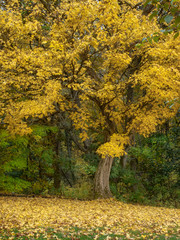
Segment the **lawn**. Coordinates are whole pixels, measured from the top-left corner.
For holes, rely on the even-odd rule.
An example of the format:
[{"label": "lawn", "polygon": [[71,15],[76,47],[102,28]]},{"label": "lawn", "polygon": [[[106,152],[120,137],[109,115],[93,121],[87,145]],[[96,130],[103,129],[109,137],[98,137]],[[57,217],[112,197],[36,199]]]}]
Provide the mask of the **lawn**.
[{"label": "lawn", "polygon": [[178,226],[180,226],[180,209],[174,209],[146,206],[128,204],[117,201],[113,199],[105,200],[81,201],[56,198],[35,198],[13,197],[0,197],[0,239],[180,239],[179,230]]}]

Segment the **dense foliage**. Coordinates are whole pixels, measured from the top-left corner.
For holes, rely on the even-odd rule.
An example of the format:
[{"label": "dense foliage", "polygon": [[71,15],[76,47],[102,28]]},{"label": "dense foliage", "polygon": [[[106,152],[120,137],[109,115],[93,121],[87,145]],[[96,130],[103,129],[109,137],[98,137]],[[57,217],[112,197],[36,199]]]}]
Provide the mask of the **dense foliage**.
[{"label": "dense foliage", "polygon": [[[0,183],[0,190],[4,193],[47,194],[55,194],[76,198],[84,199],[96,197],[112,197],[111,192],[121,199],[131,201],[150,203],[151,201],[170,204],[177,207],[180,194],[178,190],[179,182],[179,123],[180,63],[180,40],[178,36],[174,37],[174,32],[167,35],[162,34],[161,14],[157,12],[158,18],[151,21],[145,11],[148,4],[137,0],[132,0],[131,4],[126,1],[97,1],[93,0],[53,1],[10,1],[0,1],[0,88],[1,92],[0,101],[0,119],[1,123],[0,134]],[[172,1],[171,6],[176,8],[173,13],[176,30],[179,28],[178,1]],[[155,36],[154,41],[148,40],[149,36]],[[163,20],[168,24],[167,17]],[[168,25],[162,28],[167,29]]]}]

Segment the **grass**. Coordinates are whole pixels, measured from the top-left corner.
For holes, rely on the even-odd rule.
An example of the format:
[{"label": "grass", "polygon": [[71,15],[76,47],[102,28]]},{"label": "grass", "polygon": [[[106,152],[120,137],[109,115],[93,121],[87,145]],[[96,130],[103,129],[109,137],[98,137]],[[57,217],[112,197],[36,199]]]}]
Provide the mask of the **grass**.
[{"label": "grass", "polygon": [[20,231],[17,229],[12,229],[8,231],[3,231],[0,235],[0,239],[28,240],[40,240],[51,239],[78,240],[87,240],[94,239],[103,240],[107,239],[108,240],[112,239],[116,240],[121,239],[137,239],[142,240],[146,239],[171,240],[176,240],[180,239],[177,231],[175,229],[173,234],[170,233],[168,234],[144,233],[142,233],[138,231],[129,231],[122,235],[116,234],[103,234],[104,228],[100,228],[92,229],[91,230],[87,232],[85,229],[73,228],[68,232],[63,233],[51,228],[40,228],[38,229],[30,229],[26,232],[22,231]]}]

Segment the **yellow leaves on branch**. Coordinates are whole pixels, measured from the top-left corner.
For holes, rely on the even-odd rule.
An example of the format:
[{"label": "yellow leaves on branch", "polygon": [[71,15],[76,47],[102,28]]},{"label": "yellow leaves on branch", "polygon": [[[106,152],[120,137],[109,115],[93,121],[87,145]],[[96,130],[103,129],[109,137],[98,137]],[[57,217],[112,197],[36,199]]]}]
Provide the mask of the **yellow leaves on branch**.
[{"label": "yellow leaves on branch", "polygon": [[[113,135],[108,143],[99,148],[98,152],[104,155],[108,154],[115,156],[123,154],[124,147],[128,142],[127,135],[136,132],[147,135],[155,130],[156,126],[176,113],[179,105],[180,79],[179,64],[180,60],[179,37],[174,40],[172,34],[154,44],[145,43],[139,50],[136,44],[159,29],[156,23],[143,16],[141,10],[133,9],[128,4],[135,5],[141,1],[122,2],[121,7],[117,0],[97,1],[93,0],[75,1],[67,1],[63,0],[60,7],[52,7],[50,15],[44,17],[43,5],[37,1],[35,7],[31,9],[30,14],[22,21],[21,15],[15,6],[19,2],[13,2],[10,11],[0,10],[0,43],[4,44],[0,52],[0,63],[1,67],[0,88],[2,93],[1,114],[6,115],[6,123],[12,125],[16,122],[20,123],[29,117],[37,117],[41,118],[55,112],[54,106],[58,103],[61,110],[65,111],[77,130],[83,129],[80,137],[85,140],[92,128],[96,129],[92,134],[96,134],[99,130],[102,132],[109,127],[107,123],[109,119],[117,129],[120,137]],[[8,127],[18,132],[18,127]],[[125,119],[131,119],[126,125]],[[11,117],[8,115],[12,106]],[[124,130],[126,126],[126,132],[123,136]],[[14,99],[13,104],[9,102]]]},{"label": "yellow leaves on branch", "polygon": [[111,137],[109,142],[107,142],[99,147],[97,151],[98,154],[102,155],[102,157],[108,156],[117,157],[124,155],[125,151],[125,146],[129,144],[129,137],[125,135],[123,135],[113,134]]},{"label": "yellow leaves on branch", "polygon": [[0,197],[0,231],[4,229],[10,230],[13,229],[20,229],[23,231],[27,232],[33,229],[37,229],[42,227],[55,229],[63,232],[68,231],[73,227],[78,227],[84,232],[94,228],[104,227],[104,234],[108,234],[112,233],[119,234],[123,234],[132,230],[138,230],[142,233],[151,233],[166,234],[171,231],[180,224],[179,214],[180,216],[180,210],[176,209],[160,208],[156,207],[133,205],[120,202],[112,199],[108,200],[79,201],[77,200],[54,199],[32,198],[14,198]]},{"label": "yellow leaves on branch", "polygon": [[136,75],[136,81],[141,84],[141,89],[146,88],[146,91],[147,95],[152,96],[156,96],[156,99],[159,101],[173,100],[179,96],[180,86],[180,84],[178,76],[180,74],[176,74],[170,67],[162,66],[157,64],[153,64],[153,65],[146,68]]},{"label": "yellow leaves on branch", "polygon": [[64,110],[64,100],[63,102],[60,93],[59,95],[61,88],[61,84],[57,81],[49,81],[45,86],[44,84],[43,94],[42,96],[38,96],[33,100],[19,101],[21,102],[15,103],[11,102],[9,106],[8,110],[6,110],[6,116],[4,120],[5,123],[8,123],[8,129],[11,133],[15,133],[21,135],[23,135],[31,133],[32,131],[28,126],[27,128],[27,123],[22,120],[27,119],[30,117],[37,117],[42,118],[46,116],[47,118],[48,114],[53,114],[56,110],[54,104],[55,101],[59,103],[60,107],[60,109]]}]

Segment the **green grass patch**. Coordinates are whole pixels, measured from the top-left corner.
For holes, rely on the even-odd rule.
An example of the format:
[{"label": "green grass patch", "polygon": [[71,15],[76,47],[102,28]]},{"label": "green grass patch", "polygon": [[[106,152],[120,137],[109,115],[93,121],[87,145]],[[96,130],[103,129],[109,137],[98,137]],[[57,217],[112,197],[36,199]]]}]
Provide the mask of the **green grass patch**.
[{"label": "green grass patch", "polygon": [[[86,240],[95,239],[102,240],[109,239],[107,240],[113,239],[111,240],[128,239],[137,239],[142,240],[146,239],[167,240],[176,240],[180,239],[180,235],[178,233],[176,229],[175,228],[173,233],[164,234],[150,233],[142,233],[138,231],[132,231],[130,230],[120,235],[112,233],[107,233],[103,233],[105,229],[103,228],[90,229],[88,230],[74,227],[70,229],[68,230],[70,231],[65,231],[63,232],[55,229],[49,228],[28,229],[27,231],[25,230],[14,229],[8,230],[4,230],[0,232],[0,239],[4,239],[23,240],[32,240],[59,239],[70,240],[68,239],[77,240]],[[111,227],[110,229],[109,227],[110,231],[111,232]]]}]

